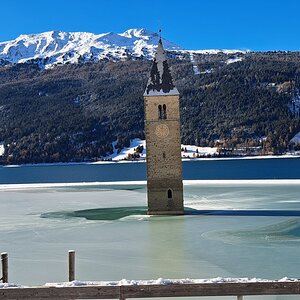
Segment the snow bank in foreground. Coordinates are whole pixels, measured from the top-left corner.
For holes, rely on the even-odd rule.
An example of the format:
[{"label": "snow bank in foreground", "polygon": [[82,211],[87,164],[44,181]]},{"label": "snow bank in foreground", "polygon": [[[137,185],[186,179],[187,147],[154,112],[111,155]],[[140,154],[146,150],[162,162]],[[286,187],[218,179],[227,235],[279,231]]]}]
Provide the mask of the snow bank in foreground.
[{"label": "snow bank in foreground", "polygon": [[23,287],[23,286],[11,283],[0,283],[0,289],[3,288],[19,288]]},{"label": "snow bank in foreground", "polygon": [[[272,280],[256,278],[231,278],[215,277],[217,278],[205,279],[191,279],[187,278],[183,279],[167,279],[159,278],[156,280],[131,280],[123,279],[119,281],[81,281],[75,280],[71,282],[45,283],[45,286],[50,287],[71,287],[94,286],[112,286],[145,285],[161,285],[184,284],[198,284],[221,283],[246,283],[269,282],[299,282],[299,279],[285,277],[278,280]],[[5,288],[26,288],[28,287],[11,283],[0,283],[0,289]]]},{"label": "snow bank in foreground", "polygon": [[[78,281],[76,280],[71,282],[51,283],[46,283],[45,286],[52,287],[70,287],[87,286],[91,286],[95,285],[100,286],[112,286],[135,285],[160,285],[183,284],[192,284],[215,283],[245,283],[266,282],[275,282],[272,280],[263,279],[257,278],[228,278],[216,277],[218,278],[206,279],[188,279],[190,278],[182,279],[164,279],[160,278],[156,280],[131,280],[123,279],[119,281]],[[284,277],[284,278],[275,281],[276,282],[299,282],[298,279]]]}]

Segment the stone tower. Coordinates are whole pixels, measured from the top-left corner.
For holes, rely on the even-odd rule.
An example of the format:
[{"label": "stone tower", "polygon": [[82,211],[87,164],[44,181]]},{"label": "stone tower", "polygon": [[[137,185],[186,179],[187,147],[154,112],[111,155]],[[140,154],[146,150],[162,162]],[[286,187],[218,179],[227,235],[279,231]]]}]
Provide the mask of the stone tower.
[{"label": "stone tower", "polygon": [[165,55],[161,39],[158,44],[157,51],[152,66],[149,80],[144,95],[145,119],[145,128],[147,159],[147,183],[148,205],[148,214],[157,215],[178,215],[184,213],[183,202],[183,194],[182,171],[180,128],[179,93],[173,82],[170,70]]}]

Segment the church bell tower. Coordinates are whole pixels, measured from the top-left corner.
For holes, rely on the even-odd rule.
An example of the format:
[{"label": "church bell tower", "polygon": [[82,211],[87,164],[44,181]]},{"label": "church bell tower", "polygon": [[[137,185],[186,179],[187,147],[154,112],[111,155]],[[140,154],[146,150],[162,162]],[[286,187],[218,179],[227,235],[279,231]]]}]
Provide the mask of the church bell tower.
[{"label": "church bell tower", "polygon": [[180,121],[179,104],[179,93],[173,82],[169,66],[166,58],[161,39],[158,44],[157,51],[152,66],[147,86],[144,95],[145,121],[145,128],[147,159],[147,184],[148,206],[148,214],[155,215],[177,215],[184,214],[183,201],[182,167],[181,154]]}]

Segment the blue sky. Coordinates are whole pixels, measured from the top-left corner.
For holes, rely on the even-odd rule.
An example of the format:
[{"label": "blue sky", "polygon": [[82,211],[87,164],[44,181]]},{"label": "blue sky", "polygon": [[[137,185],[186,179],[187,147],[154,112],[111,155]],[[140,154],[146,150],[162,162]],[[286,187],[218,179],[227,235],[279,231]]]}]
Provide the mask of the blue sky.
[{"label": "blue sky", "polygon": [[117,32],[122,32],[130,28],[146,28],[153,31],[162,28],[164,37],[187,49],[207,49],[212,48],[235,49],[248,49],[257,51],[274,50],[300,50],[299,30],[300,26],[300,0],[292,0],[187,0],[183,1],[175,0],[169,1],[165,0],[141,0],[137,1],[125,0],[33,0],[1,1],[0,35],[0,41],[11,40],[24,33],[35,33],[52,30],[73,31],[85,31],[99,33],[112,31]]}]

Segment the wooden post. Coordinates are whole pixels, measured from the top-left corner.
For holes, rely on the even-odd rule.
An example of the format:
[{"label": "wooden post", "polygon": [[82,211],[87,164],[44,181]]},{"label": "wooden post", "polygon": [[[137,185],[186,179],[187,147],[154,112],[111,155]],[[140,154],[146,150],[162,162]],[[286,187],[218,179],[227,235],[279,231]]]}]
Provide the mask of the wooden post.
[{"label": "wooden post", "polygon": [[239,295],[241,296],[237,296],[237,300],[243,300],[243,296]]},{"label": "wooden post", "polygon": [[124,296],[122,286],[120,286],[119,289],[119,300],[126,300],[126,298]]},{"label": "wooden post", "polygon": [[69,281],[74,281],[75,279],[75,251],[73,250],[69,250],[69,277]]},{"label": "wooden post", "polygon": [[8,254],[7,252],[3,252],[2,254],[1,252],[1,257],[2,273],[2,282],[4,283],[8,283]]}]

